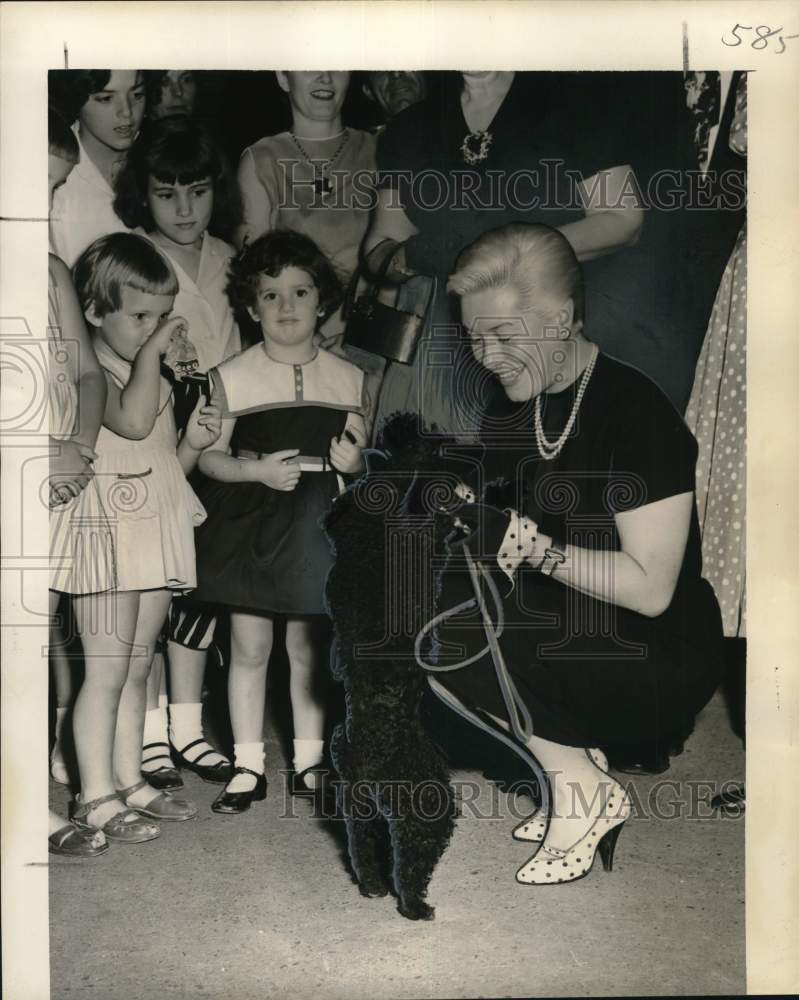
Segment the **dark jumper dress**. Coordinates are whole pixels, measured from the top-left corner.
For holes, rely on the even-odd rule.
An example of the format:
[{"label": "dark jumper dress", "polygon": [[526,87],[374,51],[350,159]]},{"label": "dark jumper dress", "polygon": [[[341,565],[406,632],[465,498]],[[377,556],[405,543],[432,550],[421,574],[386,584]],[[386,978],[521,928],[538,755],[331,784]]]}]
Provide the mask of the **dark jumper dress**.
[{"label": "dark jumper dress", "polygon": [[[535,733],[545,739],[576,746],[653,742],[665,745],[674,737],[684,737],[720,682],[722,633],[718,604],[711,587],[701,576],[701,550],[695,509],[682,566],[671,605],[662,615],[652,618],[579,593],[525,564],[516,572],[514,588],[490,559],[504,602],[506,629],[499,641],[513,680],[532,716]],[[679,415],[656,385],[635,370],[600,353],[573,430],[558,457],[548,462],[540,459],[533,431],[533,404],[502,403],[486,419],[483,430],[490,479],[500,475],[519,484],[515,506],[538,523],[541,531],[580,547],[618,551],[620,546],[613,515],[693,490],[696,442]],[[466,704],[508,718],[490,658],[487,654],[474,665],[435,677]],[[485,636],[475,619],[462,616],[438,630],[441,641],[461,643],[469,655],[485,647]],[[577,383],[560,394],[545,394],[544,428],[550,442],[556,439],[567,422]],[[461,571],[444,572],[441,609],[452,607],[472,592]]]},{"label": "dark jumper dress", "polygon": [[236,418],[231,451],[266,454],[298,447],[305,468],[295,489],[286,493],[257,482],[225,483],[201,476],[195,486],[209,516],[196,536],[198,577],[197,600],[253,612],[297,615],[324,614],[323,592],[326,575],[332,564],[332,551],[319,523],[340,489],[341,478],[330,465],[318,472],[329,453],[331,438],[340,436],[350,412],[362,413],[363,373],[349,362],[320,349],[313,360],[303,365],[280,364],[267,356],[261,343],[224,363],[213,371],[215,394],[223,406],[223,416]]}]

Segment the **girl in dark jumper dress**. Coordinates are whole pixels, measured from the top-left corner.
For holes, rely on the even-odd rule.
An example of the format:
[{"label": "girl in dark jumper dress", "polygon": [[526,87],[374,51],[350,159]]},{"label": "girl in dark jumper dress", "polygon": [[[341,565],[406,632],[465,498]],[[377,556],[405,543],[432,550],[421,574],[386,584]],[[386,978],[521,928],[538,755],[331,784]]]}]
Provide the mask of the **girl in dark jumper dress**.
[{"label": "girl in dark jumper dress", "polygon": [[361,471],[361,449],[366,442],[364,377],[360,369],[315,344],[316,329],[338,304],[340,288],[330,265],[313,241],[298,233],[273,231],[246,248],[232,264],[229,294],[234,305],[244,307],[261,327],[263,342],[224,362],[210,373],[224,419],[219,445],[203,454],[200,467],[205,478],[198,488],[209,517],[197,536],[199,600],[231,607],[231,659],[229,693],[236,771],[212,807],[216,812],[238,813],[265,796],[263,726],[266,671],[272,644],[274,615],[285,614],[294,734],[294,793],[313,793],[320,780],[324,721],[317,674],[318,630],[323,626],[323,584],[333,558],[319,522],[343,484],[341,476]]}]

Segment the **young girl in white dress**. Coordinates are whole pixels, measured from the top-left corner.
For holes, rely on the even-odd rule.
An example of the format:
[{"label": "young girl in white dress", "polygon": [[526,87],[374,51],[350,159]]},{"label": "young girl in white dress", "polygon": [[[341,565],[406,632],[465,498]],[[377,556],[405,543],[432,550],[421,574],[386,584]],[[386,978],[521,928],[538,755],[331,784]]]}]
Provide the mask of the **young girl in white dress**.
[{"label": "young girl in white dress", "polygon": [[[160,362],[174,333],[185,323],[180,317],[169,320],[178,283],[171,268],[147,240],[131,233],[117,233],[97,239],[80,257],[74,271],[75,284],[85,317],[94,330],[95,351],[106,378],[107,396],[103,426],[97,438],[94,469],[101,502],[116,544],[116,590],[101,602],[93,595],[86,600],[88,614],[110,614],[102,665],[105,697],[95,712],[92,768],[81,767],[81,791],[72,807],[72,821],[87,828],[103,830],[109,839],[137,842],[158,836],[161,830],[155,821],[190,820],[198,812],[193,804],[157,790],[140,777],[146,686],[156,641],[166,615],[172,591],[194,588],[196,581],[193,529],[204,517],[204,509],[184,477],[193,468],[201,451],[217,439],[220,427],[218,409],[201,397],[178,445],[169,385],[160,375]],[[82,503],[85,492],[76,499],[72,516],[79,521],[93,515]],[[91,770],[91,785],[83,776]]]}]

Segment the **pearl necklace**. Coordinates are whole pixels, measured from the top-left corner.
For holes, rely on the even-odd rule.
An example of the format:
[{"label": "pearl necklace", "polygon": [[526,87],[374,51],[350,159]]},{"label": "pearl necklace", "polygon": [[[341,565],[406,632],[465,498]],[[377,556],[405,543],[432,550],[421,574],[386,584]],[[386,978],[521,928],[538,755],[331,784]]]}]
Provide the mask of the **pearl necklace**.
[{"label": "pearl necklace", "polygon": [[572,430],[586,389],[597,360],[599,351],[594,344],[592,350],[592,355],[582,375],[568,421],[562,433],[555,442],[551,442],[546,438],[543,428],[541,416],[541,393],[536,397],[534,415],[534,422],[536,442],[542,459],[547,460],[553,460],[561,451]]},{"label": "pearl necklace", "polygon": [[293,132],[289,133],[295,145],[303,157],[312,167],[314,174],[314,188],[317,195],[322,196],[333,192],[333,185],[328,175],[329,170],[342,153],[349,139],[349,129],[345,128],[342,132],[336,135],[313,141],[322,141],[342,135],[343,137],[333,156],[327,159],[317,160],[312,159],[297,137]]}]

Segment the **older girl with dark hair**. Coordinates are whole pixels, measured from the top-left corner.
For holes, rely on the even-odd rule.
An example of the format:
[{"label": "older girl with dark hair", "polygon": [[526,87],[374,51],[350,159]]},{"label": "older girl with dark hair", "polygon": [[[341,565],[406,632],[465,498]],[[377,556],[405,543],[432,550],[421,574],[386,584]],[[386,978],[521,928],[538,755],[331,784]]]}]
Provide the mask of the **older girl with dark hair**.
[{"label": "older girl with dark hair", "polygon": [[113,209],[113,183],[138,133],[145,111],[145,80],[141,70],[63,70],[49,72],[50,101],[73,126],[80,148],[79,162],[55,195],[51,212],[51,242],[56,253],[71,267],[85,248],[98,237],[127,229]]}]

